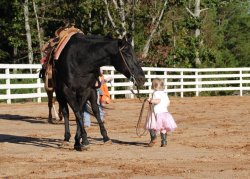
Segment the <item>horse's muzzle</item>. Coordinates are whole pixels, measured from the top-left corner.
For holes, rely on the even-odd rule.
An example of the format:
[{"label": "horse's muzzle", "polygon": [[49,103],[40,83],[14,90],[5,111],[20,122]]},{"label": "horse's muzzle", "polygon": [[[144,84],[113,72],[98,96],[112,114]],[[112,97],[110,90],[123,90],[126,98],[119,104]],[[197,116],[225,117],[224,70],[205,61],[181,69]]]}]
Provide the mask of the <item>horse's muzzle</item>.
[{"label": "horse's muzzle", "polygon": [[145,78],[137,78],[136,81],[136,86],[140,87],[144,87],[143,86],[146,80]]}]

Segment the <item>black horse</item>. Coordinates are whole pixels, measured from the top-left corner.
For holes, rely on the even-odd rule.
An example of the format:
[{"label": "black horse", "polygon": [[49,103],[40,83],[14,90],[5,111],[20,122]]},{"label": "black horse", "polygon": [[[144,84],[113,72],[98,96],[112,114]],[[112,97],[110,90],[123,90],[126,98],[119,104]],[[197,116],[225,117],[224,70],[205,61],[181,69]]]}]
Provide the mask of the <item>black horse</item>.
[{"label": "black horse", "polygon": [[[131,38],[115,39],[99,36],[91,36],[80,34],[75,34],[70,40],[63,50],[59,58],[54,65],[54,77],[56,97],[62,109],[63,116],[65,121],[65,131],[64,140],[68,142],[70,138],[69,119],[69,112],[67,104],[71,107],[75,115],[77,124],[77,131],[76,131],[74,148],[77,150],[82,150],[86,148],[89,143],[86,132],[84,128],[83,121],[82,108],[86,101],[90,99],[93,112],[98,121],[103,139],[104,142],[110,141],[106,130],[100,117],[96,97],[94,90],[99,73],[99,67],[107,65],[113,65],[117,71],[123,74],[129,79],[138,87],[142,87],[145,81],[145,75],[138,63],[131,44]],[[82,144],[81,140],[82,137]]]}]

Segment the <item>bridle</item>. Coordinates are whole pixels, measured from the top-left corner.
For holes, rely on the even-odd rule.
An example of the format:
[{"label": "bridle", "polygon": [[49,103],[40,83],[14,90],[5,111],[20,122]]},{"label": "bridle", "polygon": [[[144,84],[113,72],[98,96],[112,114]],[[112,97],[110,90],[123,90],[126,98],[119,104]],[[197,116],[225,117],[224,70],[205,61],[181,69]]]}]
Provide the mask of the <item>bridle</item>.
[{"label": "bridle", "polygon": [[[124,57],[122,50],[125,48],[125,44],[123,47],[119,48],[120,56],[121,54],[122,59],[124,62],[130,74],[130,76],[129,80],[133,82],[133,85],[131,89],[129,90],[140,99],[138,85],[138,83],[135,78],[134,75],[131,70],[128,64],[128,63]],[[135,85],[137,89],[137,94],[135,93],[133,89],[134,87]]]},{"label": "bridle", "polygon": [[134,75],[129,67],[129,66],[125,58],[124,57],[122,50],[125,48],[125,44],[123,47],[119,48],[120,56],[121,54],[122,59],[124,62],[130,74],[130,79],[129,80],[136,84],[138,84],[134,76]]}]

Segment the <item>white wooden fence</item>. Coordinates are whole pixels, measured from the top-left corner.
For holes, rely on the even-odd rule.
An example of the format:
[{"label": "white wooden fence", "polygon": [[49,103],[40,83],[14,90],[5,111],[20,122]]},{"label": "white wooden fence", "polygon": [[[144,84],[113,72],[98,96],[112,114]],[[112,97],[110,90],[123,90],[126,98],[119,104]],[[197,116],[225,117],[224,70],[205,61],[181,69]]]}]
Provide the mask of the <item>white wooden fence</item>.
[{"label": "white wooden fence", "polygon": [[[148,94],[152,92],[151,87],[151,80],[154,78],[162,78],[165,82],[165,88],[168,93],[173,93],[181,97],[194,95],[197,96],[202,95],[206,92],[221,92],[230,91],[241,96],[246,93],[247,94],[250,90],[250,68],[208,68],[204,69],[178,68],[164,68],[142,67],[146,75],[146,82],[143,89],[139,90],[141,94]],[[41,102],[42,98],[47,97],[44,89],[44,85],[38,75],[41,68],[41,64],[0,64],[0,102],[7,102],[8,104],[19,99],[32,99],[38,102]],[[134,97],[130,90],[133,86],[132,82],[130,82],[122,75],[116,72],[113,67],[104,67],[104,72],[106,76],[111,75],[113,79],[108,85],[112,99],[122,97],[128,96],[132,98]]]}]

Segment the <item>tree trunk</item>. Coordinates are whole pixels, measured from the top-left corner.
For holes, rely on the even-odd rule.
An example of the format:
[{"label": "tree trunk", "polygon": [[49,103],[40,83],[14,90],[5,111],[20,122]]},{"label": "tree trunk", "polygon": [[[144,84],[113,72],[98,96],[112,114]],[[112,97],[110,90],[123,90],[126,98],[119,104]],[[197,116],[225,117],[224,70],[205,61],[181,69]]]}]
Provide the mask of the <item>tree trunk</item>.
[{"label": "tree trunk", "polygon": [[[109,9],[109,5],[107,1],[108,0],[103,0],[105,4],[108,17],[113,27],[118,35],[120,36],[120,35],[119,31],[118,31],[115,23],[112,16],[111,15]],[[115,0],[114,2],[116,3]]]},{"label": "tree trunk", "polygon": [[88,23],[89,29],[89,33],[92,33],[92,18],[91,20],[92,17],[91,12],[87,15],[89,15]]},{"label": "tree trunk", "polygon": [[[195,0],[195,6],[194,13],[190,11],[192,10],[188,9],[190,8],[186,8],[189,13],[196,19],[199,19],[200,17],[200,13],[203,11],[209,9],[207,8],[200,10],[200,0]],[[196,49],[196,53],[195,51],[196,56],[195,60],[196,66],[200,65],[201,63],[200,59],[199,58],[199,49]],[[200,35],[200,29],[198,28],[196,28],[195,32],[195,36],[197,39]],[[200,41],[199,44],[201,43]]]},{"label": "tree trunk", "polygon": [[119,35],[119,38],[121,38],[125,36],[127,34],[126,25],[125,13],[124,6],[124,2],[123,0],[119,0],[119,2],[118,4],[116,0],[114,0],[112,1],[116,10],[118,13],[120,18],[120,22],[122,27],[122,32],[121,32],[118,30],[114,20],[110,13],[109,9],[109,5],[107,0],[103,0],[106,6],[107,14],[110,21],[117,34]]},{"label": "tree trunk", "polygon": [[135,0],[132,0],[132,21],[131,25],[132,33],[132,44],[131,44],[133,47],[134,49],[134,37],[135,23]]},{"label": "tree trunk", "polygon": [[123,38],[125,36],[127,32],[126,27],[126,21],[125,17],[124,4],[123,0],[119,0],[119,4],[120,6],[118,10],[119,10],[120,20],[121,18],[121,23],[123,31],[121,35]]},{"label": "tree trunk", "polygon": [[29,21],[29,15],[28,4],[28,0],[24,0],[26,1],[23,4],[24,10],[25,26],[26,34],[28,49],[28,58],[29,64],[32,64],[33,62],[33,53],[32,44],[31,35]]},{"label": "tree trunk", "polygon": [[[153,39],[153,36],[157,30],[159,26],[161,20],[163,16],[164,12],[166,8],[167,2],[167,0],[165,0],[163,7],[159,16],[157,19],[158,20],[154,23],[153,21],[152,24],[153,27],[148,38],[144,46],[144,48],[142,54],[142,58],[146,58],[148,54],[149,49],[151,40]],[[154,17],[153,20],[154,22]]]},{"label": "tree trunk", "polygon": [[[201,18],[200,17],[200,0],[196,0],[195,3],[194,17],[197,19]],[[195,53],[196,55],[195,61],[196,65],[197,66],[201,64],[201,62],[199,56],[199,49],[197,49]],[[200,29],[198,28],[196,28],[195,32],[195,36],[197,39],[200,35]]]},{"label": "tree trunk", "polygon": [[37,29],[38,37],[39,42],[40,50],[41,57],[43,57],[42,46],[43,48],[43,41],[41,37],[41,34],[40,25],[37,13],[37,8],[35,0],[31,1],[33,2],[33,7],[36,20]]}]

